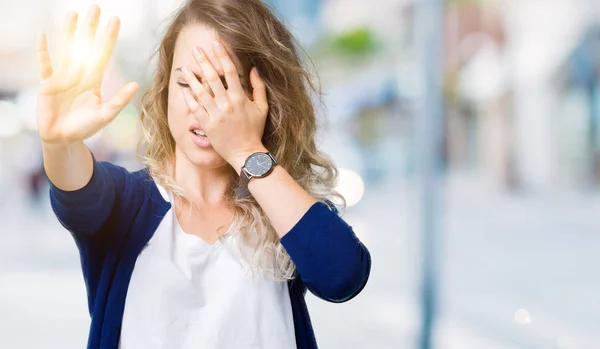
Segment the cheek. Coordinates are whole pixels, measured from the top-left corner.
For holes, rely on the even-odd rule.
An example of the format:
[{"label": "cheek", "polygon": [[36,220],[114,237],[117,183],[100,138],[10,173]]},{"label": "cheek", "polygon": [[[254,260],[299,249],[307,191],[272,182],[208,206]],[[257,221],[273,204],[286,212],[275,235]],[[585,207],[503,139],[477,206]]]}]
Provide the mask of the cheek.
[{"label": "cheek", "polygon": [[168,109],[176,112],[183,113],[188,113],[189,111],[183,95],[182,87],[176,84],[171,84],[169,89],[168,100]]},{"label": "cheek", "polygon": [[168,96],[168,102],[167,111],[168,121],[169,127],[173,136],[180,132],[181,125],[185,123],[186,117],[189,112],[187,105],[178,86],[170,88]]}]

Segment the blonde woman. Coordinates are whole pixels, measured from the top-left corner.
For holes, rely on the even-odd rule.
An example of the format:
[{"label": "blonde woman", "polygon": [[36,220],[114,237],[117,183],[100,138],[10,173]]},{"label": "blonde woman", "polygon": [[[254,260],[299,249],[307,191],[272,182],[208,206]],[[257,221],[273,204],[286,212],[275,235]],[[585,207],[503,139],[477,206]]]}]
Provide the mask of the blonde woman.
[{"label": "blonde woman", "polygon": [[315,88],[297,53],[297,44],[291,34],[259,0],[194,0],[186,2],[171,20],[158,50],[158,65],[152,86],[143,98],[141,151],[144,168],[134,173],[111,163],[97,161],[82,141],[112,121],[137,92],[137,83],[126,83],[111,100],[103,101],[98,91],[119,32],[119,20],[113,17],[104,31],[96,34],[101,12],[97,5],[90,8],[81,32],[87,42],[98,48],[92,59],[78,63],[71,55],[78,14],[68,13],[62,36],[62,56],[51,65],[44,33],[39,34],[37,45],[40,74],[38,125],[43,146],[44,166],[49,178],[51,204],[59,222],[71,232],[79,248],[91,319],[88,348],[151,348],[256,349],[317,348],[304,297],[306,290],[329,302],[344,302],[356,296],[366,284],[371,265],[369,252],[341,217],[330,199],[340,198],[333,188],[338,171],[315,146],[316,116],[308,93]]}]

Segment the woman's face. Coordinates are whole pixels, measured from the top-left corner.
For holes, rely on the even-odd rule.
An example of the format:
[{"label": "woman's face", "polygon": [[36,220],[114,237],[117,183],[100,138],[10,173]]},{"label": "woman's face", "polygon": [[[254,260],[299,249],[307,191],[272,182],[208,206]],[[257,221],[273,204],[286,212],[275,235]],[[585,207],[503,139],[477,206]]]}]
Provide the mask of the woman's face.
[{"label": "woman's face", "polygon": [[[185,156],[193,165],[211,168],[219,168],[228,164],[210,145],[208,148],[199,146],[194,142],[194,137],[199,137],[190,130],[196,127],[201,127],[190,111],[183,97],[183,86],[187,86],[181,68],[186,65],[193,71],[202,85],[212,94],[211,90],[192,54],[192,48],[196,46],[203,50],[215,69],[222,78],[224,86],[226,86],[219,60],[213,50],[213,41],[218,38],[216,31],[206,26],[195,24],[184,28],[178,37],[175,46],[168,93],[168,122],[171,133],[176,143],[176,150],[177,156]],[[248,96],[250,96],[246,74],[239,59],[232,54],[226,42],[224,44],[238,70],[238,74],[242,75],[241,82]]]}]

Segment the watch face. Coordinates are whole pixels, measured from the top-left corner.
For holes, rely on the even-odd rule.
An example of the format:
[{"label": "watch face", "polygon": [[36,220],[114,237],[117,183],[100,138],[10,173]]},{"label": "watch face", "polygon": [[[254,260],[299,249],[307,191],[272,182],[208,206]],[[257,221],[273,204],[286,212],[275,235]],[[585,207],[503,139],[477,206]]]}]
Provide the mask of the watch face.
[{"label": "watch face", "polygon": [[258,153],[256,154],[252,154],[247,160],[245,164],[246,169],[252,176],[256,176],[258,177],[262,176],[266,174],[270,171],[273,166],[273,161],[269,155],[262,153]]}]

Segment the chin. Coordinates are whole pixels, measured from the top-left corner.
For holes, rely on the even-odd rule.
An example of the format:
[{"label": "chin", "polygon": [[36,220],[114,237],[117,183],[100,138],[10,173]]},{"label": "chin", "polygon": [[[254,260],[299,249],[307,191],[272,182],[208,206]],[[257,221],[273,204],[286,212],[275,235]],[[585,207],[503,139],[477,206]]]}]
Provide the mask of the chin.
[{"label": "chin", "polygon": [[196,156],[192,158],[192,162],[195,166],[207,168],[214,169],[220,168],[226,166],[230,166],[223,158],[216,154],[214,155],[210,154],[212,155]]},{"label": "chin", "polygon": [[212,169],[220,168],[224,166],[228,166],[228,164],[215,150],[211,148],[206,149],[193,148],[195,149],[187,149],[183,151],[185,156],[194,166]]}]

